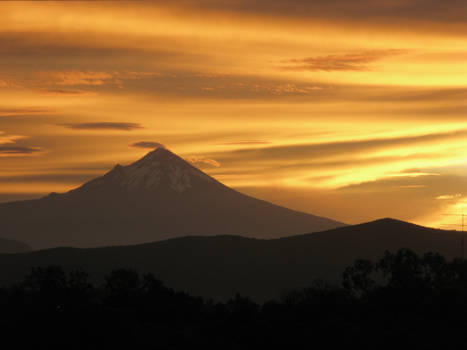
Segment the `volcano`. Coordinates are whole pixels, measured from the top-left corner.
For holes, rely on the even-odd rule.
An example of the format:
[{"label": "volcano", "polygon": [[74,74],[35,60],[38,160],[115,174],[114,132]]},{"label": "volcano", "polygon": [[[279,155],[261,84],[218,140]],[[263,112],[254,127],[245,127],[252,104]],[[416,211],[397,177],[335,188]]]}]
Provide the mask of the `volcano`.
[{"label": "volcano", "polygon": [[245,195],[224,185],[165,148],[159,147],[128,166],[117,165],[106,174],[66,193],[60,194],[53,193],[40,199],[0,204],[0,237],[20,240],[37,249],[61,246],[86,247],[124,245],[158,241],[181,236],[200,235],[238,235],[255,238],[275,238],[336,228],[346,225],[336,221],[289,209]]}]

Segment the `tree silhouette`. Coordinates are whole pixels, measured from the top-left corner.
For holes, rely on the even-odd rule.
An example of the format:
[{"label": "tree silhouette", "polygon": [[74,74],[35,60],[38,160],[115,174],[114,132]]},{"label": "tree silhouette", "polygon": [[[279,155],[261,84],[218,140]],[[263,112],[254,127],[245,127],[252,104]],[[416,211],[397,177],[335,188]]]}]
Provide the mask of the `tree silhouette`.
[{"label": "tree silhouette", "polygon": [[331,285],[319,279],[308,287],[289,291],[280,298],[260,305],[249,298],[238,294],[226,301],[205,300],[168,288],[152,274],[140,275],[132,270],[120,269],[110,272],[102,285],[95,288],[84,271],[77,270],[67,273],[59,266],[33,268],[20,284],[0,289],[0,327],[3,331],[5,345],[11,339],[15,340],[18,348],[31,347],[39,342],[51,348],[142,348],[185,349],[189,347],[198,347],[206,349],[269,348],[293,348],[303,346],[340,348],[351,344],[361,349],[393,349],[398,346],[434,349],[449,345],[463,348],[467,342],[467,264],[465,260],[448,261],[438,254],[428,253],[420,256],[408,249],[392,253],[387,251],[379,261],[357,260],[343,272],[342,287]]},{"label": "tree silhouette", "polygon": [[371,261],[365,260],[357,260],[353,265],[346,268],[343,274],[343,287],[347,290],[352,294],[356,296],[364,296],[373,291],[376,286],[375,276],[374,276],[377,272],[377,268]]},{"label": "tree silhouette", "polygon": [[141,280],[139,274],[132,270],[126,269],[119,269],[113,271],[106,277],[104,287],[107,296],[108,304],[115,306],[131,306],[139,303],[141,294]]}]

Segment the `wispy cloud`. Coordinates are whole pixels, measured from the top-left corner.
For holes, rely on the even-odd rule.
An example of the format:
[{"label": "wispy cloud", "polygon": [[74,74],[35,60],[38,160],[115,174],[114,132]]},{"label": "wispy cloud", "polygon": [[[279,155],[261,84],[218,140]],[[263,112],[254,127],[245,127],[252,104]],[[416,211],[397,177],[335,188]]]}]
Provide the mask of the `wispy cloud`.
[{"label": "wispy cloud", "polygon": [[218,145],[245,145],[266,144],[270,144],[271,142],[263,140],[238,140],[240,141],[235,141],[219,143]]},{"label": "wispy cloud", "polygon": [[46,75],[48,79],[58,85],[68,86],[83,85],[102,85],[106,82],[114,80],[114,75],[108,72],[82,71],[70,71],[66,72],[46,72],[42,75]]},{"label": "wispy cloud", "polygon": [[22,116],[27,115],[42,115],[51,113],[53,111],[43,108],[37,107],[33,107],[11,108],[1,108],[0,106],[0,117]]},{"label": "wispy cloud", "polygon": [[206,166],[213,167],[217,168],[221,166],[221,164],[215,160],[210,158],[200,157],[192,157],[188,158],[188,161],[199,166]]},{"label": "wispy cloud", "polygon": [[49,90],[45,90],[45,92],[53,94],[66,95],[87,95],[91,94],[90,92],[82,90],[78,90],[52,89],[47,89]]},{"label": "wispy cloud", "polygon": [[326,71],[363,71],[371,69],[369,65],[372,63],[385,58],[399,55],[406,52],[405,50],[397,50],[386,50],[370,51],[351,53],[340,55],[333,55],[309,57],[289,60],[284,68],[292,70]]},{"label": "wispy cloud", "polygon": [[130,147],[142,148],[153,149],[160,147],[164,148],[166,147],[162,144],[158,142],[148,141],[139,141],[141,142],[137,142],[130,144]]},{"label": "wispy cloud", "polygon": [[94,123],[69,123],[59,124],[59,125],[70,129],[79,130],[118,130],[129,131],[143,128],[143,126],[138,123],[120,122],[98,122]]},{"label": "wispy cloud", "polygon": [[321,98],[324,93],[329,94],[331,89],[328,85],[316,82],[305,82],[287,78],[281,78],[273,79],[256,75],[228,74],[204,74],[196,70],[184,69],[174,69],[162,71],[138,71],[116,70],[73,70],[65,71],[44,70],[37,73],[29,71],[26,75],[18,74],[13,75],[10,80],[16,88],[38,90],[50,93],[74,95],[89,93],[96,93],[104,91],[121,94],[130,91],[136,93],[177,97],[178,96],[187,96],[212,99],[219,98],[267,98],[307,96],[319,94]]},{"label": "wispy cloud", "polygon": [[1,131],[0,132],[0,157],[11,156],[32,155],[30,154],[38,153],[43,151],[41,148],[28,146],[23,145],[18,143],[19,142],[27,137],[20,135],[9,135]]},{"label": "wispy cloud", "polygon": [[318,159],[325,159],[330,160],[329,157],[337,155],[345,157],[354,154],[363,154],[368,155],[370,151],[375,151],[387,149],[413,146],[448,140],[463,139],[467,134],[467,130],[457,130],[459,131],[434,133],[410,136],[390,137],[386,137],[358,140],[346,140],[333,142],[329,142],[305,144],[281,145],[256,148],[248,148],[219,153],[219,157],[225,158],[227,160],[239,160],[246,162],[251,160],[256,162],[259,159],[277,161],[283,159],[301,159],[305,158],[317,160]]},{"label": "wispy cloud", "polygon": [[0,175],[0,184],[5,183],[5,184],[30,182],[41,183],[82,183],[87,181],[99,175],[95,173],[88,173],[83,171],[78,173],[62,173],[58,172],[50,173],[37,173],[17,175],[12,176],[6,175]]},{"label": "wispy cloud", "polygon": [[[327,19],[332,21],[345,19],[352,22],[356,22],[360,25],[368,21],[382,21],[386,23],[392,21],[395,27],[401,19],[440,22],[462,22],[466,20],[465,3],[461,0],[451,0],[448,7],[441,7],[438,0],[407,0],[403,1],[395,0],[376,1],[362,0],[355,0],[350,2],[346,0],[290,0],[286,2],[279,0],[258,0],[254,1],[248,0],[224,1],[201,0],[195,1],[187,0],[170,1],[170,6],[190,11],[200,11],[204,12],[213,11],[218,15],[219,12],[225,12],[236,13],[243,16],[248,15],[263,16],[304,18],[308,19],[312,18]],[[161,0],[152,0],[156,4],[167,4]]]},{"label": "wispy cloud", "polygon": [[440,195],[435,198],[438,200],[447,200],[456,199],[462,197],[462,194],[458,193],[456,194],[452,194]]},{"label": "wispy cloud", "polygon": [[[462,142],[467,134],[467,130],[462,129],[457,131],[408,135],[392,137],[385,136],[368,139],[344,140],[329,142],[278,144],[274,145],[244,146],[237,149],[212,152],[208,154],[222,164],[222,172],[214,169],[209,172],[214,176],[221,176],[220,180],[227,181],[223,176],[226,171],[238,174],[237,179],[228,179],[230,184],[259,183],[279,181],[290,176],[289,185],[336,188],[350,184],[393,176],[400,176],[418,178],[426,174],[420,172],[397,174],[413,164],[421,164],[425,167],[432,167],[436,164],[444,164],[452,158],[459,150],[443,149],[443,144],[449,145],[458,142]],[[247,176],[249,180],[243,180],[238,176]],[[430,175],[437,175],[430,171]]]},{"label": "wispy cloud", "polygon": [[10,145],[0,145],[0,154],[7,155],[25,155],[39,152],[42,150],[38,148]]},{"label": "wispy cloud", "polygon": [[98,86],[106,84],[121,85],[123,80],[137,80],[156,76],[160,76],[160,73],[154,72],[144,72],[123,70],[121,71],[87,71],[73,70],[71,71],[47,71],[39,72],[37,77],[42,81],[47,81],[49,85],[66,86]]}]

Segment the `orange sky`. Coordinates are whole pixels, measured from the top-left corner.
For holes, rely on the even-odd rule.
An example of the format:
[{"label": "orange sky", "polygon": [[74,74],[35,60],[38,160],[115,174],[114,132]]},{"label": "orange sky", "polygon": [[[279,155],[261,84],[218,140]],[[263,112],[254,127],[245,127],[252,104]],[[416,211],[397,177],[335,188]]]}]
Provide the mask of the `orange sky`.
[{"label": "orange sky", "polygon": [[467,145],[467,8],[463,1],[451,0],[448,6],[434,0],[370,0],[212,1],[151,1],[104,1],[0,2],[0,201],[37,197],[52,191],[66,191],[120,163],[136,160],[158,142],[193,162],[219,180],[242,191],[290,207],[352,223],[388,216],[429,225],[456,223],[455,217],[443,217],[442,213],[461,213],[467,202],[465,149]]}]

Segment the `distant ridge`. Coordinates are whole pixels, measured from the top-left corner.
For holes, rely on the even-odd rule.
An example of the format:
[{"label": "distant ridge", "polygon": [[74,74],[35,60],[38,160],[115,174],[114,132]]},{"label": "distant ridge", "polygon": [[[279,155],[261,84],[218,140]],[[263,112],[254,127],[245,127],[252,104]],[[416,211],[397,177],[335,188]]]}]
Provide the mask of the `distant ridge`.
[{"label": "distant ridge", "polygon": [[31,250],[31,247],[24,243],[14,240],[12,240],[0,238],[0,254],[9,254],[16,253],[27,252]]},{"label": "distant ridge", "polygon": [[19,280],[32,266],[62,265],[67,268],[82,268],[89,272],[94,279],[100,281],[111,270],[122,267],[134,269],[141,272],[152,272],[169,286],[192,294],[223,299],[230,297],[237,292],[262,301],[279,296],[281,292],[287,289],[309,286],[315,278],[320,278],[332,283],[340,283],[342,271],[357,259],[379,260],[386,250],[394,252],[402,248],[409,248],[420,254],[427,252],[438,252],[449,258],[459,257],[460,232],[446,231],[428,228],[392,219],[382,219],[377,221],[334,229],[329,231],[269,240],[247,238],[238,236],[190,237],[181,237],[159,242],[139,245],[88,249],[61,248],[4,256],[0,255],[0,283],[8,283]]},{"label": "distant ridge", "polygon": [[159,147],[139,160],[127,166],[118,165],[104,175],[88,182],[78,188],[63,194],[54,193],[42,199],[0,204],[1,233],[4,237],[24,241],[36,249],[60,246],[89,247],[108,245],[125,245],[156,241],[179,236],[233,234],[259,238],[275,238],[293,234],[321,231],[345,225],[339,222],[289,209],[242,194],[222,184],[163,147]]}]

